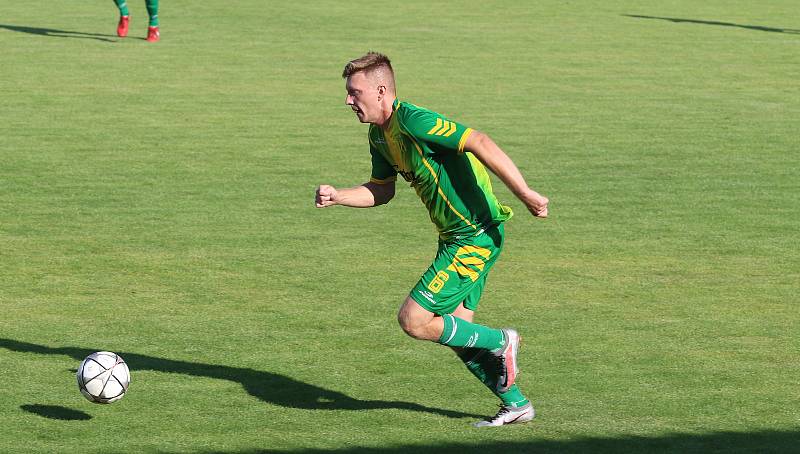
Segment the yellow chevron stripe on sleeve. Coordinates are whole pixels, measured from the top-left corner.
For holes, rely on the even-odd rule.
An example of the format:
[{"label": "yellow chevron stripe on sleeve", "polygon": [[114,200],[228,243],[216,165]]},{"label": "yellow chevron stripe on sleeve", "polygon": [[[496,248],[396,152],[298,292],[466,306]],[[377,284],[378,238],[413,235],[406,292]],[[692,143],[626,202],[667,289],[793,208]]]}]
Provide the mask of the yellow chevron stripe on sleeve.
[{"label": "yellow chevron stripe on sleeve", "polygon": [[450,128],[445,134],[444,132],[444,137],[448,137],[454,133],[457,129],[457,127],[455,123],[453,122],[449,122]]},{"label": "yellow chevron stripe on sleeve", "polygon": [[435,133],[435,135],[442,135],[447,131],[448,131],[452,123],[453,122],[445,121],[443,123],[443,128]]},{"label": "yellow chevron stripe on sleeve", "polygon": [[427,132],[428,135],[432,135],[433,134],[443,126],[443,122],[441,118],[437,118],[437,120],[436,124],[432,129]]}]

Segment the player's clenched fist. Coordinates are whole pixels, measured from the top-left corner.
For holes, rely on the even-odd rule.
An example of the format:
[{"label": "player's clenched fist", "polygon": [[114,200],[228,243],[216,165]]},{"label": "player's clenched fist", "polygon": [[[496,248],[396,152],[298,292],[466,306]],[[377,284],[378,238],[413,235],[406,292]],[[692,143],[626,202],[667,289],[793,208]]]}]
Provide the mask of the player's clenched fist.
[{"label": "player's clenched fist", "polygon": [[316,190],[316,195],[315,199],[316,207],[321,208],[334,205],[336,204],[336,200],[337,192],[335,188],[329,185],[320,185]]},{"label": "player's clenched fist", "polygon": [[543,218],[548,218],[548,211],[549,199],[546,197],[539,194],[536,191],[531,190],[519,197],[523,200],[531,214],[532,214],[536,217]]}]

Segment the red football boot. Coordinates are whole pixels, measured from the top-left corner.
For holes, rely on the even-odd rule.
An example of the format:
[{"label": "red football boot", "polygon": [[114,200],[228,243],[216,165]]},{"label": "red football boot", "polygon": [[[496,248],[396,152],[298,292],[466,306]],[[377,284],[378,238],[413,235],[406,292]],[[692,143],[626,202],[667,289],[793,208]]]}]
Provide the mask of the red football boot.
[{"label": "red football boot", "polygon": [[117,29],[117,35],[120,37],[126,37],[128,33],[129,23],[130,16],[120,16]]},{"label": "red football boot", "polygon": [[148,35],[146,39],[149,42],[155,42],[159,41],[160,38],[159,29],[157,26],[149,26],[148,29]]}]

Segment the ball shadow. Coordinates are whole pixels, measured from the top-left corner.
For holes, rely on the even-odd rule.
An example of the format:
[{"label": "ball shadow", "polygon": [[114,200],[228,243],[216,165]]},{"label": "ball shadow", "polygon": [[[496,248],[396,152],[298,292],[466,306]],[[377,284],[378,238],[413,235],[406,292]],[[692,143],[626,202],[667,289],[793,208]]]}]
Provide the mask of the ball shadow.
[{"label": "ball shadow", "polygon": [[21,405],[20,408],[24,411],[38,415],[49,419],[62,420],[88,420],[92,418],[92,416],[82,411],[73,409],[66,407],[54,405],[29,404],[25,405]]}]

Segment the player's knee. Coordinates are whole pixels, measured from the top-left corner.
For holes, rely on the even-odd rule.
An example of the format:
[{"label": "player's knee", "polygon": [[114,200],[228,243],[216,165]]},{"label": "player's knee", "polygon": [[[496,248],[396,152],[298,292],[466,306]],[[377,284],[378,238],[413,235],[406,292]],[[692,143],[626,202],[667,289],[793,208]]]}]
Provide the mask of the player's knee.
[{"label": "player's knee", "polygon": [[427,339],[425,326],[419,323],[416,323],[402,311],[398,315],[398,322],[401,328],[405,333],[411,337],[416,339],[423,340]]},{"label": "player's knee", "polygon": [[417,333],[417,330],[413,323],[410,322],[407,317],[404,317],[404,313],[400,312],[397,318],[399,324],[401,328],[405,333],[411,337],[416,338],[415,333]]}]

